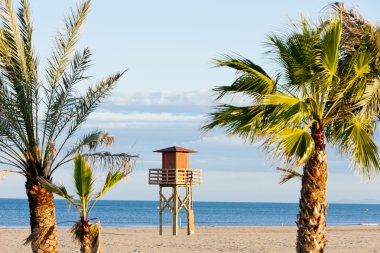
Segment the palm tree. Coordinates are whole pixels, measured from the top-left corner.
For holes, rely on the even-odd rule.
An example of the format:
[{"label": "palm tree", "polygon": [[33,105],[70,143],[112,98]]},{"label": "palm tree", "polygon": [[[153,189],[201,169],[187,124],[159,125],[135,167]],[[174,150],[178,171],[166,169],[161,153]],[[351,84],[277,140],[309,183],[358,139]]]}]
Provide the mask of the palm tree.
[{"label": "palm tree", "polygon": [[[310,25],[305,19],[287,36],[270,35],[268,44],[272,48],[271,52],[279,66],[278,72],[272,77],[259,66],[249,60],[239,56],[228,56],[214,60],[218,67],[228,67],[238,71],[239,77],[229,86],[219,86],[214,89],[218,96],[217,100],[230,95],[242,96],[251,100],[249,106],[238,106],[220,103],[209,117],[209,121],[202,129],[206,131],[218,127],[224,128],[229,135],[238,135],[250,142],[261,141],[263,150],[284,161],[285,168],[280,169],[286,173],[282,180],[284,182],[297,175],[302,179],[297,222],[297,252],[324,252],[326,244],[326,186],[328,174],[326,151],[326,144],[330,145],[351,158],[357,170],[368,176],[373,172],[379,170],[379,161],[378,148],[374,141],[373,137],[379,112],[379,91],[380,83],[378,71],[375,65],[378,60],[373,57],[369,48],[359,43],[354,51],[342,50],[342,17],[340,13],[317,25]],[[297,172],[301,167],[304,172]]]},{"label": "palm tree", "polygon": [[[48,181],[52,180],[53,173],[63,165],[72,160],[75,153],[85,151],[92,152],[98,147],[112,145],[114,138],[105,131],[96,130],[74,141],[80,127],[99,104],[110,92],[124,72],[119,72],[98,81],[81,94],[76,90],[81,82],[89,78],[84,74],[91,62],[91,54],[89,49],[77,50],[76,46],[81,28],[90,6],[90,0],[78,5],[77,10],[70,12],[65,21],[65,31],[57,34],[51,57],[48,61],[43,73],[43,78],[39,78],[39,60],[32,47],[32,28],[30,18],[30,9],[28,0],[20,0],[20,7],[15,11],[11,0],[1,1],[0,16],[1,23],[0,28],[0,163],[8,173],[11,171],[22,174],[26,179],[25,187],[29,203],[32,246],[33,252],[58,252],[58,245],[56,233],[56,224],[53,194],[42,187],[37,179],[41,177]],[[112,155],[106,152],[92,153],[92,159],[100,159],[105,162],[111,162],[128,165],[131,157],[126,154]]]},{"label": "palm tree", "polygon": [[96,203],[106,192],[129,174],[130,170],[123,167],[113,170],[111,169],[108,173],[104,184],[102,188],[99,192],[95,193],[95,180],[92,167],[86,158],[76,153],[74,160],[74,172],[73,176],[77,197],[70,196],[64,186],[58,186],[50,182],[43,178],[40,178],[40,181],[45,188],[54,193],[66,199],[70,204],[75,206],[80,214],[80,220],[75,223],[71,230],[75,239],[81,243],[81,252],[84,253],[99,252],[100,246],[99,238],[100,228],[100,222],[95,226],[90,221],[90,214]]}]

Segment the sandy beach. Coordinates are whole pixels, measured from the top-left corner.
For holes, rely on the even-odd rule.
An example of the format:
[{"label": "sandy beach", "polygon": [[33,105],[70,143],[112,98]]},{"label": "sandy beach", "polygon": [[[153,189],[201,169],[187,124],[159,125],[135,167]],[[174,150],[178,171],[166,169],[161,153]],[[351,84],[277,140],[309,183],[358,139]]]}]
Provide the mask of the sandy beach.
[{"label": "sandy beach", "polygon": [[[148,253],[162,253],[179,252],[183,253],[196,252],[245,252],[249,253],[264,252],[294,252],[296,229],[295,227],[206,227],[208,228],[197,228],[197,234],[191,237],[186,236],[186,229],[181,229],[177,237],[170,236],[170,228],[165,229],[163,236],[159,236],[157,228],[104,228],[102,237],[103,253],[127,253],[131,252]],[[367,252],[374,253],[380,252],[380,226],[346,226],[344,227],[329,227],[328,232],[328,243],[327,252],[356,253],[363,253]],[[29,246],[23,246],[22,241],[28,236],[29,229],[8,229],[4,228],[0,230],[0,242],[1,248],[0,252],[4,253],[17,252],[31,252]],[[59,229],[60,248],[60,252],[65,253],[79,252],[79,246],[72,239],[68,229]]]}]

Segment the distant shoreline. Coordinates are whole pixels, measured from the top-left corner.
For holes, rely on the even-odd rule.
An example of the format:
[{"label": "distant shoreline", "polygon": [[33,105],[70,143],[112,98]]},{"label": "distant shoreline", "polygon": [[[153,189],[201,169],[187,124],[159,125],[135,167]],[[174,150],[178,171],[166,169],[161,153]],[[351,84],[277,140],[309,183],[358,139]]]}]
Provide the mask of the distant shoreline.
[{"label": "distant shoreline", "polygon": [[[243,203],[252,204],[296,204],[300,204],[297,202],[273,202],[267,201],[269,202],[257,201],[212,201],[204,200],[198,201],[196,200],[193,202],[198,203],[228,203],[245,204]],[[372,203],[364,202],[355,202],[357,203],[351,202],[330,202],[327,204],[332,205],[380,205],[380,202],[370,202]],[[101,199],[100,202],[114,201],[127,202],[158,202],[158,200],[133,200],[113,199]],[[0,198],[0,200],[23,200],[27,201],[27,198]],[[65,201],[64,199],[57,197],[54,200]]]}]

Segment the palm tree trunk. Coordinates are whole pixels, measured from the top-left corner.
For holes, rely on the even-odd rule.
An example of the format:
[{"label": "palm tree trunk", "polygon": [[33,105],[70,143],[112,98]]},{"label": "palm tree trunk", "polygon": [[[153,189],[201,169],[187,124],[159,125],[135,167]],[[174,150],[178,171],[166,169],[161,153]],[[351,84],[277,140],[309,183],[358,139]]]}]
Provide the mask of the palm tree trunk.
[{"label": "palm tree trunk", "polygon": [[84,219],[83,215],[81,218],[81,223],[82,227],[83,237],[81,243],[81,253],[90,253],[92,252],[92,248],[90,234],[90,230],[89,226],[90,226],[88,221]]},{"label": "palm tree trunk", "polygon": [[30,239],[33,253],[45,253],[58,252],[58,243],[57,234],[55,213],[54,198],[53,194],[44,188],[35,180],[31,179],[27,179],[27,181],[25,185],[29,203],[30,215],[31,234]]},{"label": "palm tree trunk", "polygon": [[312,136],[315,142],[315,150],[309,161],[304,167],[304,172],[302,178],[302,182],[301,195],[299,203],[299,213],[297,219],[297,225],[298,229],[297,234],[297,244],[296,249],[297,253],[323,253],[326,245],[326,217],[327,203],[326,198],[327,168],[326,156],[323,131],[320,129],[316,130],[312,130]]}]

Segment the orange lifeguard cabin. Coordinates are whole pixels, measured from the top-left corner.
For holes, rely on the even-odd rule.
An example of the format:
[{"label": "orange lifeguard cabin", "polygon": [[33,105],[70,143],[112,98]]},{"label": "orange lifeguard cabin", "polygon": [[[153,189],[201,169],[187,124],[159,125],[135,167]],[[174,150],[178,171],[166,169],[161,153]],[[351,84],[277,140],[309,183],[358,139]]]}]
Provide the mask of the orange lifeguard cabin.
[{"label": "orange lifeguard cabin", "polygon": [[[202,177],[201,170],[199,169],[189,169],[189,153],[196,153],[196,151],[191,150],[175,146],[169,148],[153,151],[162,153],[162,168],[158,169],[149,169],[149,184],[159,185],[159,213],[160,225],[159,232],[162,236],[162,225],[163,227],[162,216],[163,212],[167,208],[171,211],[173,218],[173,235],[177,235],[178,231],[178,214],[181,209],[185,208],[187,212],[188,222],[188,235],[194,234],[194,215],[192,193],[192,185],[200,185]],[[163,187],[172,187],[172,194],[167,199],[163,193]],[[179,193],[178,187],[186,187],[186,195],[182,198]]]}]

